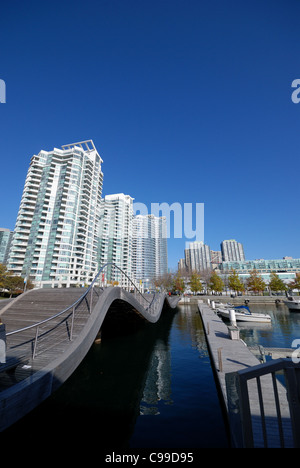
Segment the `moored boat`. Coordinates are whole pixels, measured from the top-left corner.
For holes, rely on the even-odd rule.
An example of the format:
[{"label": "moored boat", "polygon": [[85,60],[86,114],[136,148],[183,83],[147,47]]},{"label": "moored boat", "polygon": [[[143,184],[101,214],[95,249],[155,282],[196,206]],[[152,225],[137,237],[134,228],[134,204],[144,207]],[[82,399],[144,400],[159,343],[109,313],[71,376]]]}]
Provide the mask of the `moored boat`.
[{"label": "moored boat", "polygon": [[289,296],[288,295],[287,300],[283,301],[286,306],[291,310],[299,310],[300,312],[300,301],[299,299],[295,299],[293,296]]},{"label": "moored boat", "polygon": [[220,307],[217,310],[218,314],[224,318],[229,320],[230,318],[230,311],[234,309],[235,316],[236,321],[251,322],[270,323],[271,321],[271,316],[267,314],[252,313],[249,308],[250,307],[244,306],[240,306],[233,309]]}]

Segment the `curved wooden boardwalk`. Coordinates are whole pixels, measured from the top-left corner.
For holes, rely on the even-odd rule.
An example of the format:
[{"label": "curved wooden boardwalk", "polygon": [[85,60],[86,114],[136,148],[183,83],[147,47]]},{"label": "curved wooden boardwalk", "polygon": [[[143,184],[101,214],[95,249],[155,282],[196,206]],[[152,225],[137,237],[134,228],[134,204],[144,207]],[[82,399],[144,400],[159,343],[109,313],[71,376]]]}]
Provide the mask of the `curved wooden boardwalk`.
[{"label": "curved wooden boardwalk", "polygon": [[[130,293],[119,287],[102,288],[92,287],[84,299],[76,304],[73,309],[69,309],[70,305],[76,303],[85,291],[83,288],[33,290],[25,293],[19,298],[8,303],[0,310],[0,318],[5,325],[7,338],[6,363],[0,365],[0,431],[4,430],[37,406],[55,391],[73,372],[84,358],[94,341],[110,308],[113,303],[128,313],[129,308],[142,320],[146,320],[154,323],[159,319],[164,305],[175,308],[179,300],[177,296],[168,297],[164,292],[154,296]],[[54,317],[51,321],[47,321],[48,317]],[[17,334],[12,332],[22,329]],[[62,315],[57,313],[66,310]],[[32,325],[40,323],[38,327]]]}]

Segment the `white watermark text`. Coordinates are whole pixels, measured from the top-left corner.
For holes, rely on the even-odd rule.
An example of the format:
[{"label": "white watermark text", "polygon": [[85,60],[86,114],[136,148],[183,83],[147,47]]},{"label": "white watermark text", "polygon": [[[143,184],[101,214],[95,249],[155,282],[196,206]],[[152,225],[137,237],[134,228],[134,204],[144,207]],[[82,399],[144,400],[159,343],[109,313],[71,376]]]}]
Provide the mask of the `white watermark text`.
[{"label": "white watermark text", "polygon": [[6,84],[4,80],[0,79],[0,103],[6,103]]}]

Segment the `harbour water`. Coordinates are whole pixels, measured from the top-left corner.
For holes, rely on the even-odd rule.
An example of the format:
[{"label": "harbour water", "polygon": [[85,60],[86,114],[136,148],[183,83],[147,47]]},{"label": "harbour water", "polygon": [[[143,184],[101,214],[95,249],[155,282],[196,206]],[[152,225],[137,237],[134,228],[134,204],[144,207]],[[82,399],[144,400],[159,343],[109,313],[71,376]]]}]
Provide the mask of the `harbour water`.
[{"label": "harbour water", "polygon": [[[127,327],[116,329],[113,324],[108,328],[104,327],[101,343],[93,345],[85,359],[73,375],[52,397],[22,420],[0,435],[3,443],[14,438],[22,440],[24,446],[51,438],[62,441],[67,437],[74,444],[89,444],[91,452],[108,449],[171,448],[228,448],[227,434],[201,321],[196,304],[179,306],[175,311],[166,310],[157,324],[145,323],[137,328]],[[278,347],[291,348],[293,340],[300,339],[300,313],[289,312],[284,305],[253,305],[251,310],[272,315],[272,324],[239,324],[241,338],[250,346]]]},{"label": "harbour water", "polygon": [[240,322],[238,325],[240,329],[240,337],[245,341],[248,346],[255,346],[259,344],[263,347],[292,348],[294,340],[300,340],[300,313],[290,311],[283,303],[275,304],[250,304],[250,311],[255,312],[269,314],[272,320],[270,324],[260,324],[256,323],[246,324]]},{"label": "harbour water", "polygon": [[[183,305],[174,310],[166,310],[157,324],[146,323],[137,329],[122,329],[118,334],[114,328],[104,329],[101,344],[94,344],[83,362],[67,382],[48,400],[19,422],[1,434],[1,440],[5,443],[5,437],[38,442],[49,437],[64,441],[67,435],[73,444],[90,444],[91,450],[102,450],[110,448],[126,449],[151,448],[189,448],[228,447],[227,435],[208,353],[200,316],[196,305]],[[97,439],[96,445],[90,443]]]}]

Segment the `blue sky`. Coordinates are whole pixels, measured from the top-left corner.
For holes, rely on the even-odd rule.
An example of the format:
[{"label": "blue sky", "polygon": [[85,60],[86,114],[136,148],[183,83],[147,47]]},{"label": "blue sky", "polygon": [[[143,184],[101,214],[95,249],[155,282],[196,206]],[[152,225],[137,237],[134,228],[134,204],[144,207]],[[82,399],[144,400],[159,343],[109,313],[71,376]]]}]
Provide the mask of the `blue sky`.
[{"label": "blue sky", "polygon": [[[2,165],[0,191],[0,226],[13,229],[30,159],[33,154],[85,139],[92,139],[102,157],[104,177],[103,194],[122,192],[149,206],[153,203],[204,203],[205,211],[204,241],[214,250],[218,250],[223,239],[233,238],[243,243],[247,259],[263,258],[300,257],[299,230],[300,226],[299,200],[300,105],[292,102],[292,80],[300,78],[299,29],[300,5],[299,0],[173,0],[23,1],[15,0],[1,4],[0,53],[0,78],[6,82],[6,104],[0,104],[0,153]],[[171,231],[168,243],[170,267],[176,267],[178,259],[184,256],[185,239],[174,239]]]}]

